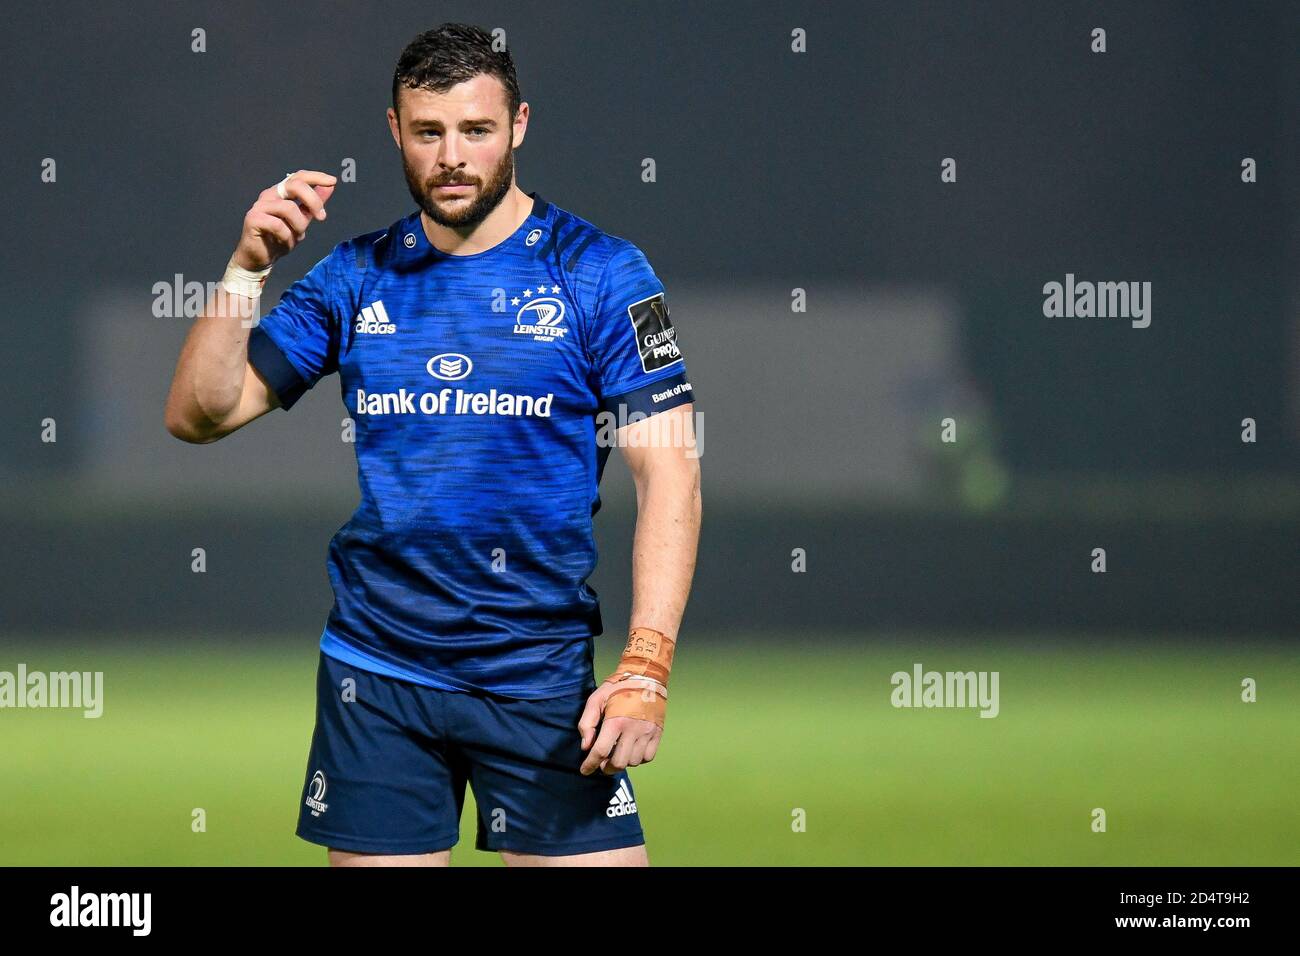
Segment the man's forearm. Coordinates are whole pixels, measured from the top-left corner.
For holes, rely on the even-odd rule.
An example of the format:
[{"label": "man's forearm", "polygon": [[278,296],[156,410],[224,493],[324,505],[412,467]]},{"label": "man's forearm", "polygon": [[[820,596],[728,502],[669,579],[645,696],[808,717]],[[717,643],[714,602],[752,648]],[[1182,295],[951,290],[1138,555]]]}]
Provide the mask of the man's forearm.
[{"label": "man's forearm", "polygon": [[655,470],[637,483],[638,512],[633,545],[633,593],[630,623],[632,627],[645,627],[660,631],[675,642],[687,601],[695,567],[702,512],[699,463],[697,458],[684,458],[680,464]]},{"label": "man's forearm", "polygon": [[166,419],[173,434],[188,433],[197,436],[218,426],[236,410],[243,390],[251,323],[245,318],[254,315],[259,303],[244,296],[232,294],[219,287],[191,327],[181,350],[167,402]]}]

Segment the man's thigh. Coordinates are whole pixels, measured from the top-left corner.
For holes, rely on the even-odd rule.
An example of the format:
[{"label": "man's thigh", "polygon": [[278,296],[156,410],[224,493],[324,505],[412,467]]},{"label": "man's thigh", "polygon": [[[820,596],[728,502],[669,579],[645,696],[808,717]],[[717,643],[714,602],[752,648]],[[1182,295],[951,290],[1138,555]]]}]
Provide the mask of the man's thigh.
[{"label": "man's thigh", "polygon": [[589,692],[583,691],[543,700],[508,700],[497,697],[465,694],[447,695],[447,732],[457,759],[466,765],[477,808],[476,849],[508,854],[507,862],[521,861],[528,865],[634,865],[645,856],[645,837],[639,821],[639,809],[628,772],[581,774],[580,767],[587,754],[581,749],[578,725]]},{"label": "man's thigh", "polygon": [[649,867],[647,848],[643,845],[581,854],[558,856],[548,856],[501,851],[501,857],[508,866],[610,866]]},{"label": "man's thigh", "polygon": [[[448,752],[429,706],[428,689],[360,670],[322,654],[318,670],[316,721],[298,809],[297,835],[359,865],[427,865],[409,861],[444,854],[457,842],[466,781],[465,771]],[[406,858],[406,863],[364,862],[362,856],[374,860],[390,857]]]},{"label": "man's thigh", "polygon": [[395,866],[400,867],[435,866],[449,866],[450,850],[432,853],[399,855],[370,854],[328,849],[329,866],[336,867]]}]

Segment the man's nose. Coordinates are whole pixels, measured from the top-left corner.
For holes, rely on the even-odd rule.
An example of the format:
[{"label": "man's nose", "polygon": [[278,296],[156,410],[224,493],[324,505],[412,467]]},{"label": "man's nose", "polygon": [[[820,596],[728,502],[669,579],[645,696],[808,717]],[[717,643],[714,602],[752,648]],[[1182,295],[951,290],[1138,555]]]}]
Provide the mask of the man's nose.
[{"label": "man's nose", "polygon": [[448,169],[455,169],[464,165],[464,161],[459,157],[459,148],[455,141],[455,137],[444,137],[439,160],[440,165]]}]

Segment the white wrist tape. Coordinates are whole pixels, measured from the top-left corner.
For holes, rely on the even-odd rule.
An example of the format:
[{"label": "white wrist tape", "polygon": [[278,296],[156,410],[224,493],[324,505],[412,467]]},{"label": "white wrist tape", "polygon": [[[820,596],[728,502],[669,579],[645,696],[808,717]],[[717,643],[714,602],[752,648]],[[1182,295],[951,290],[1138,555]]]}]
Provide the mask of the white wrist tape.
[{"label": "white wrist tape", "polygon": [[646,690],[652,690],[660,695],[664,700],[668,699],[667,687],[659,681],[647,676],[634,674],[630,672],[625,672],[620,675],[612,676],[606,680],[613,680],[617,683],[639,686]]},{"label": "white wrist tape", "polygon": [[232,258],[228,264],[221,282],[222,287],[229,293],[244,296],[248,298],[256,298],[260,297],[263,286],[273,267],[268,267],[263,270],[251,271],[238,267]]}]

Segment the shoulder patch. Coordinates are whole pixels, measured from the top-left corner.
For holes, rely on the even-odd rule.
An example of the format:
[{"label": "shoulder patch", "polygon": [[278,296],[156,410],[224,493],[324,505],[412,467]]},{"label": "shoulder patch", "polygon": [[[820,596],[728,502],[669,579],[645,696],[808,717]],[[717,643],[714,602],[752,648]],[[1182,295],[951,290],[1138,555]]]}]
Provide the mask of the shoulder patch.
[{"label": "shoulder patch", "polygon": [[636,337],[641,364],[644,372],[649,373],[663,368],[682,360],[682,354],[676,341],[675,330],[671,325],[664,293],[660,292],[629,306],[627,310]]}]

